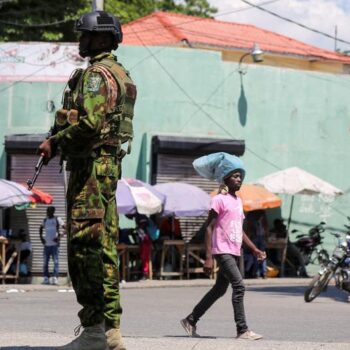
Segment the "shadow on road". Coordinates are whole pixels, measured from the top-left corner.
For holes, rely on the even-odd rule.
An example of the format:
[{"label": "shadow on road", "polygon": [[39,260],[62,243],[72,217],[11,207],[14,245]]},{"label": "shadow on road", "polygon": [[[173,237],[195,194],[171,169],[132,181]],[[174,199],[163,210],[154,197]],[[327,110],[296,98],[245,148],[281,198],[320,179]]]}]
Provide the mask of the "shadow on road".
[{"label": "shadow on road", "polygon": [[[305,290],[307,287],[307,285],[303,286],[275,286],[253,287],[254,286],[247,287],[247,290],[257,292],[280,295],[290,295],[299,296],[303,299]],[[343,291],[338,289],[334,286],[328,286],[327,290],[321,293],[317,298],[330,298],[336,301],[344,302],[348,302],[348,298],[349,294]]]},{"label": "shadow on road", "polygon": [[29,350],[27,349],[34,350],[50,350],[57,349],[57,346],[47,346],[49,347],[41,346],[11,346],[1,347],[0,345],[0,350]]},{"label": "shadow on road", "polygon": [[217,337],[211,336],[202,336],[194,337],[190,337],[187,335],[164,335],[165,338],[185,338],[189,339],[187,338],[196,339],[217,339]]}]

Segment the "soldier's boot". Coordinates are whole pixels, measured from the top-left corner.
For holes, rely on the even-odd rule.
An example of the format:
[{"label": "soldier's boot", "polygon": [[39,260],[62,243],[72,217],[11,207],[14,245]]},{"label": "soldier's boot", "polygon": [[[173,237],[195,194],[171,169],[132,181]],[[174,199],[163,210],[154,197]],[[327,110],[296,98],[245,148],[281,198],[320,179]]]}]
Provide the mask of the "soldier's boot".
[{"label": "soldier's boot", "polygon": [[105,325],[104,320],[103,322],[89,327],[85,327],[83,331],[78,338],[74,339],[71,343],[57,348],[57,350],[106,350],[107,344],[105,332]]},{"label": "soldier's boot", "polygon": [[111,328],[107,330],[106,331],[105,335],[106,333],[107,342],[109,350],[126,350],[126,347],[123,342],[121,332],[119,328]]}]

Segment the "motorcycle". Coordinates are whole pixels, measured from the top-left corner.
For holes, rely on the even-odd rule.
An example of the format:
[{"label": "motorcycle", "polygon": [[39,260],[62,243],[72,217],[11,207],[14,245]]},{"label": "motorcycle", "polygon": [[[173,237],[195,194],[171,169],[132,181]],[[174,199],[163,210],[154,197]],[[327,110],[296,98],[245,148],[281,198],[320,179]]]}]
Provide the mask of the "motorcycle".
[{"label": "motorcycle", "polygon": [[[323,239],[324,237],[320,234],[325,231],[324,227],[325,223],[321,221],[321,223],[313,227],[309,230],[308,234],[299,234],[295,237],[296,241],[292,242],[289,239],[287,249],[287,255],[286,257],[291,271],[289,272],[293,275],[302,276],[306,276],[305,266],[309,264],[318,264],[323,265],[328,262],[329,258],[328,252],[322,247]],[[291,233],[300,232],[297,230],[292,230]]]},{"label": "motorcycle", "polygon": [[[325,230],[324,226],[326,222],[319,222],[321,223],[313,227],[309,230],[308,234],[300,234],[296,236],[296,241],[292,243],[297,247],[301,254],[304,260],[304,264],[308,265],[309,263],[314,264],[316,263],[321,264],[329,260],[329,254],[322,246],[323,241],[324,237],[321,235]],[[292,233],[298,232],[298,230],[292,230]]]},{"label": "motorcycle", "polygon": [[331,233],[337,238],[338,242],[333,252],[331,257],[326,265],[321,267],[320,271],[313,278],[307,289],[305,290],[304,297],[305,302],[310,302],[316,298],[320,293],[326,289],[332,277],[334,277],[336,287],[350,293],[350,235],[347,233],[345,239],[341,239],[342,234],[336,233]]}]

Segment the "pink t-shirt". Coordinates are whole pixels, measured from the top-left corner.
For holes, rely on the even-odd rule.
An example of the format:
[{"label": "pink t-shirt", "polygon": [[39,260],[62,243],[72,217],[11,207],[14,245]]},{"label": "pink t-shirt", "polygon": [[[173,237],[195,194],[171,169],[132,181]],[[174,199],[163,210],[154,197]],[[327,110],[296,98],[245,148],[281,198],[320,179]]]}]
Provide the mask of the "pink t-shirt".
[{"label": "pink t-shirt", "polygon": [[243,236],[243,230],[242,228],[244,216],[243,208],[241,199],[239,197],[235,197],[229,194],[223,195],[224,194],[219,194],[212,198],[211,207],[218,215],[212,237],[212,255],[221,254],[231,254],[236,256],[240,256]]}]

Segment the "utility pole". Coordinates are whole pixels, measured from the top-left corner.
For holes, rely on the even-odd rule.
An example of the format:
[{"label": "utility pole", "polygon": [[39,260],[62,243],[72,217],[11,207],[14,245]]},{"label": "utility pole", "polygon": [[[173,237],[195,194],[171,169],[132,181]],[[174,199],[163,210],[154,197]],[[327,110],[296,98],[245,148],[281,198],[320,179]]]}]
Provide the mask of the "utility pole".
[{"label": "utility pole", "polygon": [[99,11],[99,10],[103,11],[104,9],[104,0],[93,0],[92,3],[93,12],[94,11]]}]

